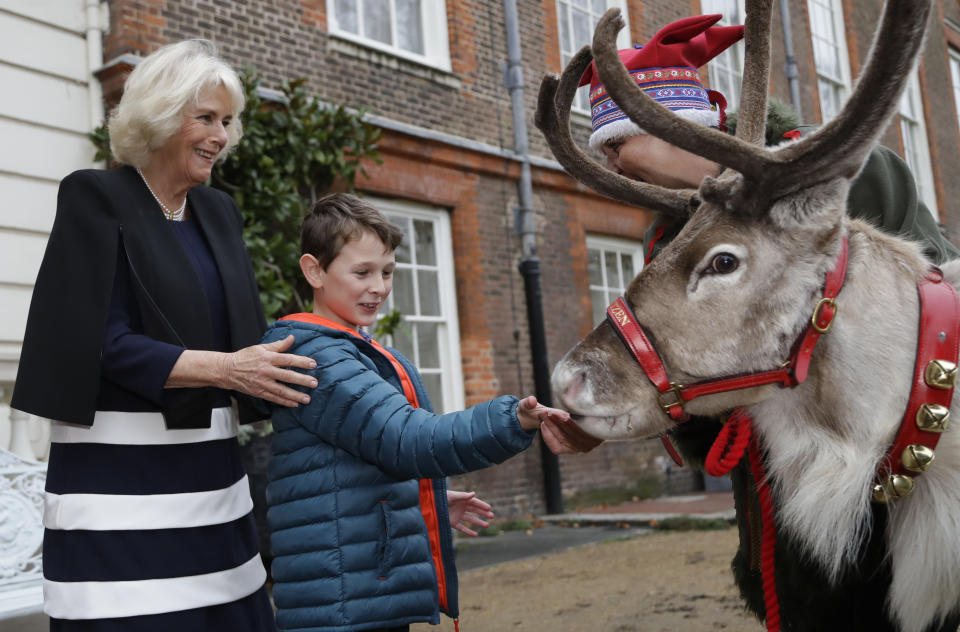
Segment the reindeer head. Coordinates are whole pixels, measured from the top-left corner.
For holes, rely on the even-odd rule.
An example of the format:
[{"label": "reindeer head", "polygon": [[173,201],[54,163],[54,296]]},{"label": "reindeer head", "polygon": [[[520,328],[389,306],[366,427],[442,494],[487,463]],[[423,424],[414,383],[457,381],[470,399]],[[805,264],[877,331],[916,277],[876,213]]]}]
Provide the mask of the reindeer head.
[{"label": "reindeer head", "polygon": [[[615,102],[643,130],[727,168],[718,178],[706,178],[697,190],[669,190],[608,172],[578,149],[569,135],[569,108],[579,79],[592,58],[587,46],[573,58],[561,77],[546,76],[541,86],[536,121],[561,164],[578,179],[606,196],[690,219],[678,236],[627,288],[625,300],[661,356],[670,379],[682,383],[776,368],[788,358],[792,345],[811,317],[826,272],[834,266],[846,229],[845,207],[848,189],[897,107],[902,90],[922,43],[931,3],[927,1],[888,0],[868,62],[842,113],[816,133],[773,149],[763,148],[769,57],[771,0],[747,1],[746,59],[737,137],[678,118],[639,90],[621,63],[613,43],[622,23],[617,10],[611,10],[598,23],[593,43],[598,74]],[[657,391],[608,323],[602,323],[564,357],[554,370],[553,386],[558,402],[572,412],[585,431],[601,439],[659,435],[673,424],[657,404]],[[707,397],[687,404],[690,414],[714,414],[765,399],[775,387],[769,386]]]}]

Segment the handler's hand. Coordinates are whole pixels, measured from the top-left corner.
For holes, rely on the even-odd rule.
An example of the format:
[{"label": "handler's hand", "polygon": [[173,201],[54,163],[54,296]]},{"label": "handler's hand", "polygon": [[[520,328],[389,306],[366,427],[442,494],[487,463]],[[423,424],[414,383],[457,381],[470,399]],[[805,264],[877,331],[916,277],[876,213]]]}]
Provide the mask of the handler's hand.
[{"label": "handler's hand", "polygon": [[569,419],[569,413],[560,409],[552,408],[539,404],[535,396],[531,395],[519,401],[517,408],[517,417],[521,427],[528,431],[538,429],[542,423],[548,419]]},{"label": "handler's hand", "polygon": [[450,523],[453,528],[471,537],[477,537],[478,533],[461,522],[468,522],[482,528],[489,527],[489,522],[483,518],[493,518],[494,515],[489,504],[476,497],[476,493],[448,490],[447,495]]},{"label": "handler's hand", "polygon": [[546,445],[556,454],[581,453],[588,452],[604,442],[587,434],[568,416],[565,420],[546,419],[541,426],[541,434]]},{"label": "handler's hand", "polygon": [[517,409],[517,415],[522,427],[528,431],[539,427],[544,442],[554,454],[568,454],[588,451],[599,445],[602,441],[589,436],[571,419],[569,413],[563,410],[544,406],[538,403],[535,396],[529,396],[519,402]]},{"label": "handler's hand", "polygon": [[317,386],[317,380],[312,376],[280,367],[292,367],[310,370],[316,368],[316,363],[311,357],[282,353],[292,346],[295,338],[291,335],[284,339],[267,344],[259,344],[244,348],[232,353],[224,354],[221,369],[225,387],[284,406],[292,407],[310,402],[310,396],[285,385],[285,383],[313,388]]}]

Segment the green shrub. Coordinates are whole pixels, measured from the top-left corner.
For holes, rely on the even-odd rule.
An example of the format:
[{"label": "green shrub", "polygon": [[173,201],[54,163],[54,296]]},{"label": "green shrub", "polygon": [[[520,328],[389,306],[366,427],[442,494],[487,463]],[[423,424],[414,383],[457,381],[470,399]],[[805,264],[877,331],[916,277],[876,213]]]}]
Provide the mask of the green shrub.
[{"label": "green shrub", "polygon": [[703,518],[691,516],[677,516],[663,519],[652,524],[655,529],[662,530],[682,531],[701,530],[725,530],[731,527],[730,523],[723,519],[719,518]]},{"label": "green shrub", "polygon": [[514,519],[500,524],[499,526],[501,530],[505,532],[512,531],[526,531],[532,529],[533,527],[532,523],[528,520],[524,519]]}]

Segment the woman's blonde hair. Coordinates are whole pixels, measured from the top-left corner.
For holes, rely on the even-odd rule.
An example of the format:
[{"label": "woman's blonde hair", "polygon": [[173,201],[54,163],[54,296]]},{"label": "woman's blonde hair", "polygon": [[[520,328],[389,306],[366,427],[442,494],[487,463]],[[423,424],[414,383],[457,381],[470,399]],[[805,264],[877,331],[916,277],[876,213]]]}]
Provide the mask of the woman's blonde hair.
[{"label": "woman's blonde hair", "polygon": [[148,164],[152,152],[167,142],[182,127],[182,110],[192,101],[196,104],[205,90],[221,86],[225,87],[230,95],[233,119],[227,129],[228,143],[217,159],[222,161],[238,143],[243,134],[240,116],[245,104],[245,96],[242,84],[236,72],[218,56],[216,46],[208,40],[194,39],[164,46],[148,56],[135,67],[126,80],[123,96],[111,115],[108,124],[112,151],[117,162],[143,168]]}]

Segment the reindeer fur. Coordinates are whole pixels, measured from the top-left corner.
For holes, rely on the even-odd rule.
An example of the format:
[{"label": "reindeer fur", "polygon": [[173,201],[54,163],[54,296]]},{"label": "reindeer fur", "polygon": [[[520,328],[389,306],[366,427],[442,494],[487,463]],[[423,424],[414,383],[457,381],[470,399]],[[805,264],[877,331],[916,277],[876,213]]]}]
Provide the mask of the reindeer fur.
[{"label": "reindeer fur", "polygon": [[[812,312],[825,273],[834,263],[841,233],[848,235],[851,250],[846,283],[838,298],[840,312],[831,331],[820,340],[807,381],[792,390],[769,386],[699,398],[686,406],[693,415],[719,415],[736,406],[746,406],[765,450],[767,471],[774,486],[779,528],[790,535],[834,583],[858,558],[871,527],[870,489],[879,463],[893,439],[908,399],[916,346],[918,310],[916,284],[930,265],[917,245],[887,235],[865,223],[844,217],[845,180],[818,187],[819,196],[780,201],[759,227],[753,221],[733,220],[721,209],[705,206],[660,256],[629,287],[626,294],[638,318],[652,334],[672,380],[688,383],[715,376],[762,370],[780,365]],[[891,504],[886,536],[893,578],[887,607],[904,632],[919,632],[957,609],[960,598],[960,439],[952,427],[941,438],[934,467],[918,478],[915,493]],[[651,436],[669,429],[672,424],[656,405],[655,390],[608,325],[601,325],[559,363],[553,379],[558,398],[588,433],[601,438]],[[739,254],[739,274],[717,278],[699,273],[717,251]],[[960,261],[944,266],[947,281],[960,284]],[[734,284],[751,287],[750,301],[731,291]],[[676,319],[678,303],[687,317]]]},{"label": "reindeer fur", "polygon": [[[749,411],[762,446],[776,504],[778,531],[797,544],[833,586],[848,576],[875,537],[871,489],[878,465],[891,444],[907,405],[915,360],[919,310],[916,285],[931,265],[918,246],[846,217],[847,189],[890,119],[923,39],[930,1],[887,0],[874,47],[855,91],[839,116],[810,137],[772,149],[762,149],[767,77],[745,76],[744,106],[736,138],[679,119],[638,90],[620,63],[613,45],[619,20],[612,11],[598,25],[592,49],[600,76],[612,97],[640,128],[729,168],[719,178],[707,178],[698,190],[651,198],[649,187],[616,189],[623,199],[670,205],[679,217],[696,210],[682,231],[627,288],[626,299],[662,357],[669,379],[682,383],[776,368],[784,361],[814,310],[826,272],[834,267],[843,235],[849,239],[848,279],[838,297],[839,314],[816,348],[807,381],[793,389],[768,386],[702,397],[684,406],[691,415],[720,415],[739,405]],[[957,616],[960,605],[960,437],[954,426],[942,434],[932,469],[917,478],[914,494],[890,503],[883,535],[890,575],[885,610],[901,632],[923,632]],[[557,400],[594,437],[610,439],[658,435],[674,425],[657,405],[657,391],[606,322],[593,331],[555,367],[553,382]],[[544,81],[536,119],[562,163],[583,181],[613,189],[599,173],[575,162],[585,158],[560,139],[570,79]],[[770,0],[748,1],[748,52],[762,56],[769,50],[750,38],[769,38]],[[711,264],[720,252],[735,256],[740,263],[733,272],[718,273]],[[960,261],[944,265],[945,280],[957,287],[960,278]],[[956,397],[951,409],[956,425],[960,412]]]}]

